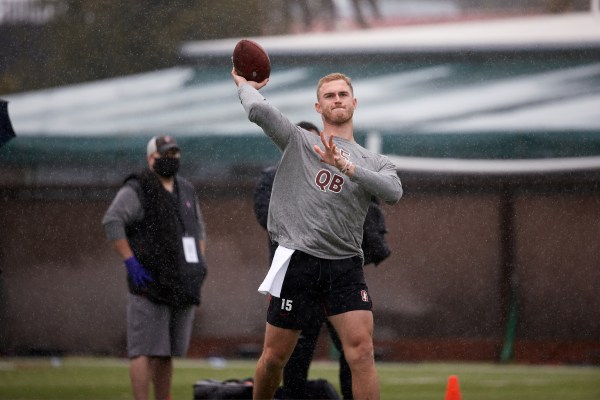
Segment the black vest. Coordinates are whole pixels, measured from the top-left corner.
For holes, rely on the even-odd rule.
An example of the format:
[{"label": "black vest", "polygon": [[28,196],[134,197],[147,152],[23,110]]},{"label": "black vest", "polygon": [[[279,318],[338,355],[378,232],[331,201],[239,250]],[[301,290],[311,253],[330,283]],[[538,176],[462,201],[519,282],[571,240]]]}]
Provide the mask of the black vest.
[{"label": "black vest", "polygon": [[[199,251],[198,244],[199,233],[197,223],[197,213],[194,187],[182,178],[176,177],[173,193],[166,191],[155,174],[148,169],[137,175],[132,175],[125,180],[125,184],[131,186],[137,193],[143,208],[144,214],[143,220],[125,228],[129,243],[136,257],[142,265],[150,271],[154,281],[149,283],[145,289],[136,288],[128,276],[128,285],[131,293],[144,295],[155,302],[178,306],[200,304],[200,288],[206,273],[205,262]],[[193,237],[198,251],[199,263],[188,263],[185,259],[182,240],[184,236]]]}]

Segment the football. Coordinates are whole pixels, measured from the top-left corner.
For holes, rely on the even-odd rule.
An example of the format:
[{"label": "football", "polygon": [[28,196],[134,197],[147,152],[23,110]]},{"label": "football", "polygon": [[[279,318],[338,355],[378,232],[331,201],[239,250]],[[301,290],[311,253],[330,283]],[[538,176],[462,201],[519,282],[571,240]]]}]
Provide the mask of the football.
[{"label": "football", "polygon": [[269,57],[267,53],[261,45],[254,41],[249,39],[242,39],[235,46],[232,56],[232,62],[237,74],[250,81],[261,82],[270,76],[271,66]]}]

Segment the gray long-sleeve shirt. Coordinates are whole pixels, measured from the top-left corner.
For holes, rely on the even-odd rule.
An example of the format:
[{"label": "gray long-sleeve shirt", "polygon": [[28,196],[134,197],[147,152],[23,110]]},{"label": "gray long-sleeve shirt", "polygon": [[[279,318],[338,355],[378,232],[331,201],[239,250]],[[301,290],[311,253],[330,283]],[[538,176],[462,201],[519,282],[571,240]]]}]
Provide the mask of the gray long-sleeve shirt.
[{"label": "gray long-sleeve shirt", "polygon": [[396,204],[404,193],[395,166],[387,157],[370,152],[356,143],[334,136],[334,141],[337,147],[356,167],[352,178],[340,172],[334,167],[322,162],[319,155],[314,151],[313,145],[323,146],[319,137],[295,125],[265,100],[260,93],[249,85],[242,85],[237,89],[240,99],[249,119],[260,127],[283,152],[282,158],[274,181],[269,210],[268,231],[273,240],[286,247],[326,259],[340,259],[362,254],[361,246],[364,221],[372,194],[388,204]]}]

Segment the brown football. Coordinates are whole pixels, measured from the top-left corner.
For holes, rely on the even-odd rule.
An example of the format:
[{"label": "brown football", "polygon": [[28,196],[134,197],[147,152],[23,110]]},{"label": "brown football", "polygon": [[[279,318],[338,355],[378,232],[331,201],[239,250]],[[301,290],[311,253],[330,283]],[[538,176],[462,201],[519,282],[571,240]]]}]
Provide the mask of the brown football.
[{"label": "brown football", "polygon": [[233,51],[232,58],[233,65],[238,75],[242,76],[248,80],[257,82],[261,82],[270,76],[271,65],[269,57],[267,53],[261,45],[254,41],[249,39],[241,39],[236,45]]}]

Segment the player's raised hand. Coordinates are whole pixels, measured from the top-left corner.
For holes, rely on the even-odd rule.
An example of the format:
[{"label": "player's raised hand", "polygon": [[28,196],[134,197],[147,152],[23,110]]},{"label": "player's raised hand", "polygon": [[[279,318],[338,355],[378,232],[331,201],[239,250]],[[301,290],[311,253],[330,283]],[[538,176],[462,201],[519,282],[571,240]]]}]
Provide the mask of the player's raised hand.
[{"label": "player's raised hand", "polygon": [[269,82],[269,77],[264,80],[260,82],[250,81],[245,78],[237,73],[235,69],[236,68],[232,68],[232,72],[231,73],[234,81],[238,87],[243,84],[248,84],[254,88],[258,90],[265,86]]}]

